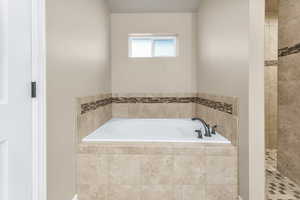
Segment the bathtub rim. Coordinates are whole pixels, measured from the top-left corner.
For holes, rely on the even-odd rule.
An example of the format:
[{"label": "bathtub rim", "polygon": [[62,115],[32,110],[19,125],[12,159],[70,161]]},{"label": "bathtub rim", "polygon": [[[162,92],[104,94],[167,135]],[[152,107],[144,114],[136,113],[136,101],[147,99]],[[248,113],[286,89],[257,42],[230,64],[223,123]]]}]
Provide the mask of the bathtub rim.
[{"label": "bathtub rim", "polygon": [[197,139],[196,136],[194,140],[189,139],[180,139],[176,140],[166,139],[96,139],[98,138],[92,139],[86,139],[91,135],[96,133],[100,128],[107,125],[108,123],[113,122],[120,120],[138,120],[136,119],[146,120],[188,120],[192,118],[121,118],[117,117],[119,118],[112,118],[99,127],[91,133],[80,140],[79,143],[118,143],[123,144],[130,143],[134,144],[139,143],[151,144],[152,143],[158,144],[161,143],[167,144],[165,143],[177,144],[175,143],[196,144],[232,144],[233,146],[232,142],[221,134],[217,132],[216,132],[218,136],[221,136],[223,140],[205,140],[205,136],[204,139]]}]

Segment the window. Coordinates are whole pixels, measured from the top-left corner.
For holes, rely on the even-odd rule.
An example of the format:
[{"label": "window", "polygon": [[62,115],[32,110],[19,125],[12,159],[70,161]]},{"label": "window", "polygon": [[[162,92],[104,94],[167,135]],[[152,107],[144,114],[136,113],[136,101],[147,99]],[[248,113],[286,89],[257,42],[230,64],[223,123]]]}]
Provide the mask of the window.
[{"label": "window", "polygon": [[141,58],[162,57],[176,57],[177,55],[177,37],[174,35],[165,35],[161,36],[159,35],[155,36],[151,35],[130,35],[129,38],[129,57],[136,58]]}]

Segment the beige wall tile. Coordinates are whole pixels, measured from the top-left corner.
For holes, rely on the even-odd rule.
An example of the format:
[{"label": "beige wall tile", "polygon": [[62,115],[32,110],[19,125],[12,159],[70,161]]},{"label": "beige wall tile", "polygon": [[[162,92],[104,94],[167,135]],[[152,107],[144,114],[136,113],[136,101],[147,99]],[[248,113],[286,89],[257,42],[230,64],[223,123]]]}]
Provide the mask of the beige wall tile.
[{"label": "beige wall tile", "polygon": [[204,185],[205,183],[205,173],[206,167],[205,156],[201,155],[191,156],[186,155],[182,156],[175,156],[174,159],[174,172],[173,177],[174,175],[174,180],[173,180],[175,185]]},{"label": "beige wall tile", "polygon": [[105,155],[99,154],[101,155],[97,156],[97,173],[93,175],[96,176],[97,176],[98,181],[98,184],[103,185],[107,185],[110,179],[109,174],[109,157]]},{"label": "beige wall tile", "polygon": [[97,154],[99,146],[100,145],[95,144],[85,143],[79,143],[78,145],[78,149],[77,151],[78,155],[82,156],[82,155],[86,154],[87,155],[93,154]]},{"label": "beige wall tile", "polygon": [[274,149],[278,148],[277,147],[277,128],[278,102],[277,100],[278,96],[278,90],[277,71],[278,67],[276,66],[270,66],[265,68],[265,128],[266,144],[267,148]]},{"label": "beige wall tile", "polygon": [[141,158],[140,156],[130,155],[113,155],[109,156],[109,177],[110,185],[117,185],[115,184],[124,185],[139,185],[140,183],[141,175],[140,168]]},{"label": "beige wall tile", "polygon": [[141,188],[140,186],[132,185],[109,185],[108,192],[107,200],[141,200]]},{"label": "beige wall tile", "polygon": [[88,113],[78,116],[78,136],[79,141],[78,142],[82,141],[80,140],[82,139],[94,131],[94,113],[92,112],[93,113]]},{"label": "beige wall tile", "polygon": [[129,114],[129,118],[139,118],[141,116],[142,108],[143,105],[139,103],[135,103],[137,104],[129,104],[128,112]]},{"label": "beige wall tile", "polygon": [[162,118],[164,114],[163,109],[162,111],[162,106],[159,104],[154,104],[148,103],[150,104],[143,104],[141,112],[143,112],[139,115],[142,116],[144,118]]},{"label": "beige wall tile", "polygon": [[173,147],[169,146],[159,145],[150,145],[152,146],[146,145],[144,148],[144,153],[147,154],[155,154],[159,155],[164,154],[173,154]]},{"label": "beige wall tile", "polygon": [[112,106],[111,104],[104,106],[99,107],[95,110],[91,110],[86,113],[82,114],[81,113],[81,104],[89,103],[94,102],[98,100],[108,98],[112,96],[111,94],[101,94],[94,96],[77,98],[76,103],[77,101],[77,109],[78,109],[76,113],[77,122],[76,124],[77,128],[78,142],[80,142],[82,138],[83,138],[90,134],[110,119],[112,118]]},{"label": "beige wall tile", "polygon": [[[78,190],[78,198],[81,200],[98,200],[98,185],[81,184],[80,184],[77,186]],[[100,200],[102,200],[101,198]]]},{"label": "beige wall tile", "polygon": [[173,185],[145,185],[147,186],[142,186],[142,191],[141,196],[142,200],[175,200],[174,196],[174,192]]},{"label": "beige wall tile", "polygon": [[128,104],[124,103],[125,104],[121,103],[123,104],[114,104],[116,103],[112,104],[112,116],[116,118],[128,118],[129,113],[129,109]]},{"label": "beige wall tile", "polygon": [[179,114],[179,118],[191,118],[196,116],[196,104],[194,103],[182,103],[178,105]]},{"label": "beige wall tile", "polygon": [[164,105],[166,108],[166,117],[169,118],[180,118],[180,104],[176,103],[169,103]]},{"label": "beige wall tile", "polygon": [[299,2],[296,0],[290,0],[286,1],[284,0],[280,0],[279,3],[279,48],[282,48],[288,46],[294,45],[298,43],[300,39],[299,32],[300,28],[299,23],[300,25],[300,9]]},{"label": "beige wall tile", "polygon": [[219,185],[207,185],[206,190],[206,200],[236,200],[238,199],[237,190],[237,186],[235,185],[231,185],[227,184],[223,185],[221,184],[217,184]]},{"label": "beige wall tile", "polygon": [[266,0],[266,6],[265,4],[266,8],[266,12],[276,12],[274,13],[278,12],[278,0]]},{"label": "beige wall tile", "polygon": [[198,185],[194,186],[195,185],[182,186],[182,191],[183,195],[182,196],[182,200],[204,200],[208,199],[206,197],[205,190],[205,186],[203,183],[202,185]]},{"label": "beige wall tile", "polygon": [[109,154],[144,154],[144,146],[141,144],[135,144],[131,145],[112,145],[106,146],[106,153]]},{"label": "beige wall tile", "polygon": [[206,160],[207,172],[206,170],[207,176],[207,184],[237,184],[237,161],[236,157],[213,156],[207,156]]},{"label": "beige wall tile", "polygon": [[220,146],[206,147],[205,150],[206,156],[227,156],[236,157],[237,155],[238,148],[234,146],[230,146],[232,145],[228,146]]},{"label": "beige wall tile", "polygon": [[[231,145],[201,144],[202,145],[180,143],[172,144],[166,143],[148,144],[127,144],[121,145],[114,143],[103,144],[91,143],[84,143],[79,146],[78,165],[78,188],[79,198],[90,200],[123,199],[154,200],[159,199],[182,200],[214,200],[225,196],[230,199],[236,195],[237,171],[237,148]],[[214,187],[218,189],[213,192],[217,194],[209,194],[206,192]],[[158,148],[158,152],[153,150]]]},{"label": "beige wall tile", "polygon": [[197,116],[205,120],[208,124],[213,125],[218,125],[217,132],[219,133],[230,141],[231,141],[232,144],[236,146],[238,143],[239,138],[238,129],[238,117],[233,115],[228,114],[223,112],[212,109],[202,105],[197,105]]},{"label": "beige wall tile", "polygon": [[147,155],[149,156],[144,156],[142,159],[141,170],[142,180],[142,184],[147,185],[155,185],[172,184],[173,182],[172,178],[174,173],[174,163],[173,156],[165,156]]},{"label": "beige wall tile", "polygon": [[[96,200],[107,200],[108,198],[108,185],[100,185],[102,184],[98,185],[97,196]],[[93,200],[92,198],[88,200]],[[80,197],[79,200],[81,200]]]},{"label": "beige wall tile", "polygon": [[191,146],[188,146],[185,144],[181,145],[178,145],[174,146],[173,150],[175,155],[187,155],[196,154],[203,155],[205,154],[205,150],[204,146],[200,145],[198,145],[194,146],[194,147],[190,145]]},{"label": "beige wall tile", "polygon": [[78,158],[78,162],[77,164],[79,169],[80,169],[77,175],[78,177],[78,181],[80,184],[81,185],[88,185],[90,186],[94,185],[98,185],[98,179],[97,172],[98,168],[97,164],[97,156],[92,154],[90,155],[79,155]]}]

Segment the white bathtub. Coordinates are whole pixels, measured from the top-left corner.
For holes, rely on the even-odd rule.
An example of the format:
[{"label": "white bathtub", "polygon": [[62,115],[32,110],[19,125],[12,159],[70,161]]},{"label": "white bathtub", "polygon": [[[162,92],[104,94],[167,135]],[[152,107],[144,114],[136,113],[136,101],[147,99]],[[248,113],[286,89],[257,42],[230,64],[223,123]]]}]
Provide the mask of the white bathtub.
[{"label": "white bathtub", "polygon": [[113,118],[106,123],[91,134],[84,138],[82,142],[183,142],[206,143],[215,143],[230,144],[230,141],[225,138],[219,134],[213,135],[210,137],[203,137],[203,139],[199,139],[198,134],[194,131],[201,128],[204,134],[204,128],[199,121],[193,121],[190,119],[135,119],[117,118]]}]

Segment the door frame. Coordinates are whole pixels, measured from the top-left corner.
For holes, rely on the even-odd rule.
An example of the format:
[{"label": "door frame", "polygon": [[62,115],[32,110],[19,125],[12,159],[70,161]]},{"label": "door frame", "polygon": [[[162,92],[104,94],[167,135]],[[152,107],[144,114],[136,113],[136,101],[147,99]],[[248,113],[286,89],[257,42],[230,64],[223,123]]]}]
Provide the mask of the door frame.
[{"label": "door frame", "polygon": [[264,44],[264,40],[265,4],[265,0],[249,0],[249,138],[249,200],[262,200],[266,199],[265,190],[265,146],[264,121],[265,123],[264,114]]},{"label": "door frame", "polygon": [[47,153],[47,147],[46,142],[47,138],[46,131],[46,40],[45,33],[46,35],[45,6],[45,0],[31,0],[32,18],[32,81],[37,83],[37,97],[32,99],[32,168],[32,186],[32,200],[46,200],[47,198]]}]

